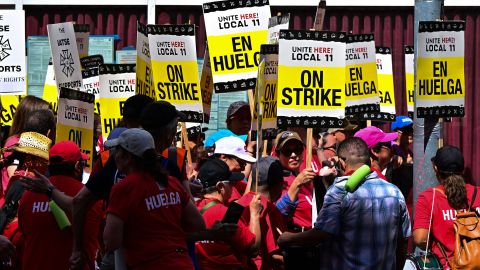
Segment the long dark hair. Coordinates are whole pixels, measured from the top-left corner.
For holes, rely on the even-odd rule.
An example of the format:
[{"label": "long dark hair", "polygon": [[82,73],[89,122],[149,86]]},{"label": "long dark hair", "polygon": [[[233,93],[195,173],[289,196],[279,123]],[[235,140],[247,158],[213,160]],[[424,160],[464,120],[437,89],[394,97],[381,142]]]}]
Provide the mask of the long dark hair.
[{"label": "long dark hair", "polygon": [[462,209],[468,207],[468,202],[466,190],[465,181],[462,175],[456,174],[439,172],[439,178],[441,182],[444,186],[446,196],[449,203],[451,207],[457,210]]}]

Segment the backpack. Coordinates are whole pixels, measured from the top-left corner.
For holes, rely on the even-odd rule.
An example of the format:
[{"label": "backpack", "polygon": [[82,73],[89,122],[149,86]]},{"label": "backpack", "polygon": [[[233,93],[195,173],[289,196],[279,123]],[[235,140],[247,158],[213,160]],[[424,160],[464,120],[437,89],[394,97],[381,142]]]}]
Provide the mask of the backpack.
[{"label": "backpack", "polygon": [[477,188],[475,187],[471,203],[467,212],[457,214],[454,224],[455,234],[455,242],[454,257],[449,263],[452,270],[473,270],[480,269],[480,225],[478,213],[472,208],[474,203],[477,191]]}]

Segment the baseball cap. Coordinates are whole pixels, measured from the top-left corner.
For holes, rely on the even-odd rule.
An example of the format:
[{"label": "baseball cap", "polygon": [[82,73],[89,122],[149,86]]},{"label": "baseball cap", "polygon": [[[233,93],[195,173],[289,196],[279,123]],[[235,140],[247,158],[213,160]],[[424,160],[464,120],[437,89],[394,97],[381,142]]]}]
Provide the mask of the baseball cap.
[{"label": "baseball cap", "polygon": [[360,138],[365,141],[368,147],[368,149],[370,149],[379,143],[384,142],[389,142],[393,141],[398,138],[398,134],[397,132],[387,133],[384,132],[380,129],[376,127],[372,126],[370,126],[362,129],[355,133],[354,137],[356,137]]},{"label": "baseball cap", "polygon": [[268,183],[276,183],[274,181],[283,182],[284,173],[282,166],[279,161],[279,160],[275,158],[270,156],[266,156],[259,159],[258,163],[254,164],[252,171],[252,176],[254,180],[256,178],[257,168],[259,173],[258,182],[258,186],[268,185]]},{"label": "baseball cap", "polygon": [[215,149],[214,154],[222,154],[234,156],[248,162],[256,162],[256,158],[253,157],[248,154],[245,149],[245,142],[241,139],[237,137],[231,136],[230,137],[226,137],[219,140],[215,143]]},{"label": "baseball cap", "polygon": [[248,136],[249,135],[238,135],[234,134],[231,130],[227,129],[222,129],[214,133],[207,138],[205,142],[205,147],[214,147],[215,143],[219,140],[223,138],[232,136],[237,137],[241,139],[245,142],[247,140]]},{"label": "baseball cap", "polygon": [[407,116],[397,116],[395,122],[392,123],[391,128],[391,129],[395,131],[399,129],[401,129],[408,126],[413,125],[413,120]]},{"label": "baseball cap", "polygon": [[117,146],[120,146],[130,153],[137,156],[142,157],[145,151],[151,149],[155,149],[154,141],[150,133],[142,129],[133,128],[127,130],[120,134],[120,136],[116,139],[107,140],[104,144],[104,148],[110,149]]},{"label": "baseball cap", "polygon": [[122,113],[124,118],[129,119],[139,119],[141,115],[142,111],[148,104],[153,102],[154,101],[151,97],[144,95],[135,95],[130,97],[124,102],[123,109]]},{"label": "baseball cap", "polygon": [[231,118],[232,114],[233,115],[239,110],[244,107],[246,107],[250,108],[248,103],[244,101],[237,101],[232,103],[231,103],[227,111],[227,119]]},{"label": "baseball cap", "polygon": [[437,167],[441,172],[448,173],[461,173],[464,169],[464,158],[459,148],[447,145],[437,150],[436,154],[431,160]]},{"label": "baseball cap", "polygon": [[351,124],[346,118],[345,121],[345,125],[343,127],[335,128],[330,128],[326,131],[329,133],[333,133],[337,131],[355,131],[353,130],[357,129],[358,125]]},{"label": "baseball cap", "polygon": [[[55,163],[60,163],[64,162],[69,163],[75,163],[79,161],[85,161],[89,159],[89,156],[81,152],[80,148],[74,142],[68,141],[62,141],[57,143],[50,148],[49,155],[49,159],[51,163],[53,158]],[[57,158],[61,158],[57,162]]]},{"label": "baseball cap", "polygon": [[217,159],[213,159],[205,162],[201,167],[198,174],[197,178],[202,184],[204,188],[214,187],[218,182],[225,181],[234,182],[242,180],[246,177],[243,173],[234,173],[230,172],[228,165],[224,161]]},{"label": "baseball cap", "polygon": [[122,133],[128,129],[124,127],[116,127],[118,128],[114,128],[109,134],[107,138],[107,140],[115,139],[119,137],[121,133]]},{"label": "baseball cap", "polygon": [[176,110],[176,108],[168,102],[164,101],[157,101],[149,104],[143,109],[140,119],[140,123],[142,127],[147,130],[153,130],[164,126],[171,122],[175,118],[186,119],[186,115]]},{"label": "baseball cap", "polygon": [[276,151],[281,151],[284,145],[288,142],[293,140],[297,141],[301,144],[303,145],[303,142],[298,133],[289,131],[284,131],[277,135],[276,142]]}]

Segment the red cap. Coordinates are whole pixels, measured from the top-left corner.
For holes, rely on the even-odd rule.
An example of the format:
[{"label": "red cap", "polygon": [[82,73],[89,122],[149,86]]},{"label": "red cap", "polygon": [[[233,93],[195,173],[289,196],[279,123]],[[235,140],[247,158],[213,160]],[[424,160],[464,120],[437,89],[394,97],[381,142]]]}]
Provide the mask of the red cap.
[{"label": "red cap", "polygon": [[74,143],[70,141],[64,141],[57,143],[49,149],[49,158],[51,161],[52,157],[60,157],[66,162],[70,163],[74,163],[78,161],[83,160],[85,161],[89,159],[89,156],[81,152],[80,148]]}]

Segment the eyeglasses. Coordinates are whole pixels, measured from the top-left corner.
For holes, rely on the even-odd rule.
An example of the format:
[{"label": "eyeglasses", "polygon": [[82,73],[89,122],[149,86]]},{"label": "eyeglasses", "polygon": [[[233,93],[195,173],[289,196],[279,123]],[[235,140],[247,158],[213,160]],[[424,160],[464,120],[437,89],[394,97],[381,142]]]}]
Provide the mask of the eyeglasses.
[{"label": "eyeglasses", "polygon": [[377,143],[377,146],[376,144],[375,148],[380,149],[385,148],[383,149],[391,150],[391,142],[379,142],[381,143]]}]

